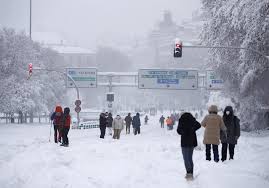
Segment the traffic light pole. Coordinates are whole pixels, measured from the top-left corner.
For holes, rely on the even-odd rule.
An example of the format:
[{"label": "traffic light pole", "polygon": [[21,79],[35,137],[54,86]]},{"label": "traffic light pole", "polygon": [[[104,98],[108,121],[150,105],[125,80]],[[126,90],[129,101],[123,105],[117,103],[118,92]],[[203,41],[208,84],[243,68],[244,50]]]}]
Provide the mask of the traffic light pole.
[{"label": "traffic light pole", "polygon": [[[34,68],[33,70],[45,71],[50,72],[54,72],[62,74],[66,76],[71,80],[75,87],[77,94],[77,99],[78,101],[80,97],[79,90],[73,78],[65,72],[60,71],[56,70],[45,69],[41,68]],[[79,126],[80,121],[79,112],[77,112],[77,125]]]},{"label": "traffic light pole", "polygon": [[210,46],[196,45],[192,45],[184,46],[184,45],[181,47],[186,48],[199,48],[214,49],[237,49],[250,51],[254,53],[258,54],[266,59],[267,59],[268,63],[269,61],[269,57],[264,54],[261,52],[257,50],[249,48],[243,47],[226,46]]}]

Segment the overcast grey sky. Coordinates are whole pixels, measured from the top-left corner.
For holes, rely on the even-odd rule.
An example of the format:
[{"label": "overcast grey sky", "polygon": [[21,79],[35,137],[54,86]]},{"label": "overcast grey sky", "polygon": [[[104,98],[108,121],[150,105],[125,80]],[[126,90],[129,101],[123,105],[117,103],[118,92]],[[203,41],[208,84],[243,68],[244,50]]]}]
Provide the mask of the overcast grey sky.
[{"label": "overcast grey sky", "polygon": [[[156,22],[161,19],[164,10],[169,10],[172,12],[174,19],[179,24],[183,19],[190,18],[193,11],[201,7],[200,0],[32,0],[33,16],[33,25],[32,30],[38,32],[42,31],[47,32],[58,32],[62,34],[70,41],[83,46],[93,47],[98,44],[108,41],[109,42],[119,40],[131,40],[135,37],[139,37],[144,35],[151,30]],[[29,0],[0,0],[0,26],[12,27],[18,30],[24,30],[27,34],[29,31]]]}]

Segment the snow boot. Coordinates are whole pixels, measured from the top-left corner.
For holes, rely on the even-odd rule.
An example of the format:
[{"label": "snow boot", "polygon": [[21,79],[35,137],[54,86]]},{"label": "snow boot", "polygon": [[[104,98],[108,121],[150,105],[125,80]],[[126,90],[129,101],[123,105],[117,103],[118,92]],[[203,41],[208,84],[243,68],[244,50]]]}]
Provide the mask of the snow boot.
[{"label": "snow boot", "polygon": [[193,174],[191,173],[187,173],[185,176],[186,179],[189,180],[193,180]]}]

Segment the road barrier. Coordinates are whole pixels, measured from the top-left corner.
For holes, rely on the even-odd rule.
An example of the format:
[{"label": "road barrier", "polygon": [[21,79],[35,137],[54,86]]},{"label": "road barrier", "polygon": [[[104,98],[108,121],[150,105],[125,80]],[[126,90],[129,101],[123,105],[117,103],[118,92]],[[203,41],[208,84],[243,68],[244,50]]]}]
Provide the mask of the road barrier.
[{"label": "road barrier", "polygon": [[99,128],[99,121],[97,120],[92,120],[88,121],[82,122],[78,125],[74,125],[73,124],[72,129],[86,129]]}]

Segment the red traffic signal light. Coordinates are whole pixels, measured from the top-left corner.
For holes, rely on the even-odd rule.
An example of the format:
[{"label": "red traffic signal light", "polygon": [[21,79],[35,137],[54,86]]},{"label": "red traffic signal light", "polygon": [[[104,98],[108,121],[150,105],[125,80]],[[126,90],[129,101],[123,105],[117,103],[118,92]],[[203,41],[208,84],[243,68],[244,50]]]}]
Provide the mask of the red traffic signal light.
[{"label": "red traffic signal light", "polygon": [[175,40],[174,53],[173,53],[175,58],[182,57],[182,43],[177,37]]},{"label": "red traffic signal light", "polygon": [[177,48],[181,47],[181,44],[177,43],[176,46]]},{"label": "red traffic signal light", "polygon": [[29,74],[31,74],[33,69],[33,67],[32,63],[29,63],[28,67],[29,71]]}]

